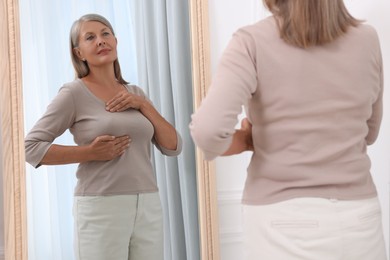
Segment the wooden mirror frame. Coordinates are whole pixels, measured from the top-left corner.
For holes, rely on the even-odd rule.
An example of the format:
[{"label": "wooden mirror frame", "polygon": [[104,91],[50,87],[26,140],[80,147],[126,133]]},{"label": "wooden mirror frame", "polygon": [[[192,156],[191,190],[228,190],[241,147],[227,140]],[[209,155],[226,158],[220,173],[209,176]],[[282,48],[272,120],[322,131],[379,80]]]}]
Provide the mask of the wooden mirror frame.
[{"label": "wooden mirror frame", "polygon": [[19,26],[19,8],[17,0],[3,0],[0,5],[0,33],[1,37],[0,44],[0,52],[1,94],[0,98],[2,149],[2,161],[4,208],[4,247],[5,259],[20,260],[27,260],[27,227],[25,185],[25,163],[24,150],[22,82],[21,69],[20,35]]},{"label": "wooden mirror frame", "polygon": [[[23,114],[22,81],[19,17],[19,9],[18,0],[2,0],[0,6],[0,56],[1,90],[0,95],[2,161],[4,208],[4,241],[5,259],[20,260],[27,260],[27,222],[25,172],[24,137]],[[214,164],[204,161],[203,156],[198,149],[196,156],[199,217],[201,260],[219,260],[219,250],[217,205],[215,175]],[[189,0],[190,6],[191,31],[194,109],[198,107],[207,90],[210,80],[210,58],[208,22],[208,0]]]},{"label": "wooden mirror frame", "polygon": [[[197,177],[198,199],[200,237],[201,260],[220,260],[219,244],[218,211],[216,184],[215,164],[204,160],[203,154],[197,148],[196,157]],[[211,79],[210,60],[208,9],[208,0],[190,0],[191,32],[193,89],[194,109],[196,110],[205,96]]]}]

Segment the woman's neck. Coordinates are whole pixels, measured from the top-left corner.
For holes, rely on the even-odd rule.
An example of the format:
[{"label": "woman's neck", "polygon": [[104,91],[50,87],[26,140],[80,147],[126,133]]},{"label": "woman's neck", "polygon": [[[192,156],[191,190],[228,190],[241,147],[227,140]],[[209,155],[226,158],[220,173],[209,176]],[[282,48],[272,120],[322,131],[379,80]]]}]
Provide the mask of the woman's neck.
[{"label": "woman's neck", "polygon": [[119,83],[118,82],[115,76],[115,74],[113,68],[111,69],[104,69],[97,68],[90,70],[90,73],[83,79],[86,81],[93,83],[97,85],[110,86],[114,86]]}]

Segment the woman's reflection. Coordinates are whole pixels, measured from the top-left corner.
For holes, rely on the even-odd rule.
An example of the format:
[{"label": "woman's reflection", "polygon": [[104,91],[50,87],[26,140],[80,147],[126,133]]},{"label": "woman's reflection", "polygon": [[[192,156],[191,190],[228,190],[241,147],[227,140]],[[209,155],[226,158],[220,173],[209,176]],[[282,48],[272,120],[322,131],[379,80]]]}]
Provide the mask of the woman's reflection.
[{"label": "woman's reflection", "polygon": [[[78,181],[75,191],[73,215],[75,219],[75,253],[77,259],[143,259],[163,259],[163,228],[161,204],[150,158],[151,154],[150,147],[151,141],[164,155],[175,156],[181,152],[182,143],[180,136],[173,126],[162,117],[139,87],[129,84],[122,77],[117,55],[117,39],[110,23],[102,16],[95,14],[87,14],[74,22],[70,32],[71,56],[77,79],[64,85],[42,116],[28,134],[25,141],[27,161],[34,166],[80,163],[76,174]],[[77,147],[52,144],[55,139],[64,133],[68,128],[72,134]]]},{"label": "woman's reflection", "polygon": [[[381,123],[383,101],[383,76],[382,57],[378,35],[374,28],[353,17],[346,8],[342,0],[303,1],[297,0],[282,1],[263,0],[264,4],[273,15],[257,22],[240,28],[233,35],[222,56],[207,95],[193,117],[191,128],[194,141],[204,152],[206,159],[211,160],[218,156],[236,154],[246,151],[253,151],[248,168],[242,200],[243,236],[243,259],[287,259],[291,260],[326,259],[387,260],[382,228],[380,204],[370,170],[371,165],[366,146],[373,144],[377,138]],[[248,118],[244,120],[240,129],[235,129],[242,106],[245,106]]]}]

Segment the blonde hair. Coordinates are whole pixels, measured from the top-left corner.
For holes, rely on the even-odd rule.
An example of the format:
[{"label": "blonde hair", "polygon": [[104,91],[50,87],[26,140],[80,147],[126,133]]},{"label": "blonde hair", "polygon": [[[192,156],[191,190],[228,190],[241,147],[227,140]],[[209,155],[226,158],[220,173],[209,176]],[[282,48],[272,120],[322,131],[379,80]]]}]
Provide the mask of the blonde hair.
[{"label": "blonde hair", "polygon": [[278,24],[281,37],[287,43],[303,48],[325,44],[331,42],[340,36],[346,33],[350,26],[356,26],[362,22],[356,19],[349,13],[344,4],[343,0],[263,0],[264,4],[276,18]]},{"label": "blonde hair", "polygon": [[[88,75],[90,70],[87,61],[80,60],[78,56],[73,52],[74,48],[78,47],[79,43],[80,30],[81,26],[84,22],[91,21],[95,21],[99,22],[103,24],[109,28],[115,37],[115,34],[112,26],[108,20],[102,16],[97,14],[86,14],[81,17],[73,23],[70,32],[70,47],[71,57],[76,76],[78,78],[82,78]],[[124,80],[122,76],[119,62],[117,58],[114,62],[114,71],[116,79],[122,84],[128,84],[128,82]]]}]

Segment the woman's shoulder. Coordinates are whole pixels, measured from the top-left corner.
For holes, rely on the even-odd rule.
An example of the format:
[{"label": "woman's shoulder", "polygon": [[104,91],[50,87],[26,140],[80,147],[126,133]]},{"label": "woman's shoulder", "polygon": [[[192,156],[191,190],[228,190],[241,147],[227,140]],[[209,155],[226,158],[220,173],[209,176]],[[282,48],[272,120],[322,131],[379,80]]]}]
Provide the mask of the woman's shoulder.
[{"label": "woman's shoulder", "polygon": [[374,39],[375,41],[379,40],[379,37],[377,31],[373,25],[365,23],[362,23],[355,27],[353,27],[353,31],[354,31],[359,34],[366,36],[368,38]]},{"label": "woman's shoulder", "polygon": [[358,24],[356,27],[352,27],[359,31],[364,32],[371,34],[377,34],[377,32],[374,26],[370,24],[366,23],[362,23]]},{"label": "woman's shoulder", "polygon": [[262,41],[268,42],[269,40],[280,39],[279,35],[277,25],[275,20],[273,16],[269,16],[256,22],[239,28],[234,34],[234,36],[241,38],[244,40],[249,40],[257,42]]},{"label": "woman's shoulder", "polygon": [[381,49],[380,48],[380,43],[379,36],[375,27],[369,24],[366,23],[362,23],[354,27],[350,27],[346,34],[347,37],[344,37],[347,39],[351,42],[358,43],[362,46],[365,46],[370,49],[375,48]]},{"label": "woman's shoulder", "polygon": [[264,32],[273,31],[278,28],[277,27],[276,22],[273,16],[268,16],[254,23],[250,24],[241,27],[236,31],[240,32],[240,31],[249,33],[253,34],[254,33]]},{"label": "woman's shoulder", "polygon": [[68,82],[67,82],[62,85],[59,90],[59,94],[61,92],[67,92],[73,95],[77,95],[76,96],[82,92],[83,90],[83,84],[81,79],[78,78],[72,81]]},{"label": "woman's shoulder", "polygon": [[139,86],[132,84],[127,84],[126,87],[130,93],[131,93],[142,96],[146,96],[144,91]]}]

